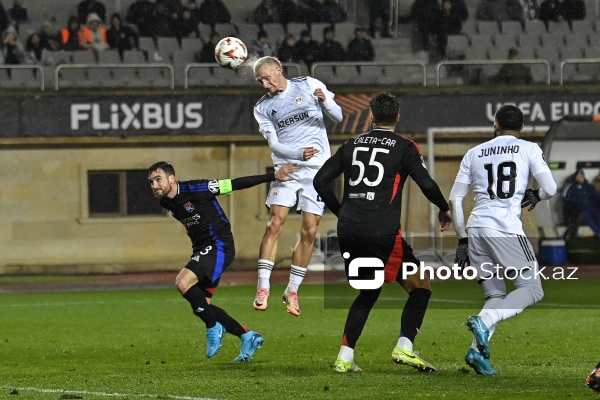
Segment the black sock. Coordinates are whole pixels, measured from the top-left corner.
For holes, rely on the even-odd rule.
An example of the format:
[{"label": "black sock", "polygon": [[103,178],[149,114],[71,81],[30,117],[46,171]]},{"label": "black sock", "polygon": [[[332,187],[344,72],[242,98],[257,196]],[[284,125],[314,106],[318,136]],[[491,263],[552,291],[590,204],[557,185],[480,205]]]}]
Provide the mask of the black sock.
[{"label": "black sock", "polygon": [[211,308],[216,318],[216,320],[224,326],[227,332],[238,337],[249,331],[246,328],[234,319],[224,310],[216,306],[211,304]]},{"label": "black sock", "polygon": [[401,329],[400,331],[401,335],[413,342],[422,324],[431,294],[430,289],[419,288],[410,292],[401,317]]},{"label": "black sock", "polygon": [[217,321],[214,313],[212,309],[209,305],[205,296],[201,289],[197,286],[194,285],[187,290],[182,296],[190,303],[194,314],[200,318],[206,325],[207,328],[211,328],[215,326]]},{"label": "black sock", "polygon": [[374,290],[361,290],[359,294],[351,306],[348,313],[344,330],[344,334],[342,344],[351,348],[354,348],[360,336],[369,316],[370,312],[378,298],[381,292],[381,288]]}]

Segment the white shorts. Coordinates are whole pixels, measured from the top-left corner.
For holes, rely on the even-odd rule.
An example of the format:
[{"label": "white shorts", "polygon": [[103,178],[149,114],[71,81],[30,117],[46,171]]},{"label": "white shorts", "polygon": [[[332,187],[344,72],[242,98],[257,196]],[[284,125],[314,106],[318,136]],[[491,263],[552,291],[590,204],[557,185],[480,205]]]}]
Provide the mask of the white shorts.
[{"label": "white shorts", "polygon": [[269,192],[266,200],[266,204],[269,209],[271,205],[277,205],[291,208],[297,204],[297,211],[309,212],[322,217],[325,205],[320,199],[313,185],[313,180],[319,168],[312,168],[302,167],[297,173],[289,174],[294,180],[285,182],[275,181],[271,183]]},{"label": "white shorts", "polygon": [[477,228],[468,228],[468,242],[470,265],[477,269],[479,279],[488,279],[500,271],[501,275],[505,273],[510,278],[511,272],[520,271],[525,268],[535,271],[538,267],[533,248],[526,236],[503,232],[494,229],[479,227]]}]

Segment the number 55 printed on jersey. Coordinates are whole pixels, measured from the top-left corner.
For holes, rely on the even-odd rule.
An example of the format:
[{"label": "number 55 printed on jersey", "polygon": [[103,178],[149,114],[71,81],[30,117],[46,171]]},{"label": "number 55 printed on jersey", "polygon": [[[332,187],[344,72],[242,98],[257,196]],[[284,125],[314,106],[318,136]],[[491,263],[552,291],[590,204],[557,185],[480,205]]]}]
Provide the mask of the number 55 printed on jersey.
[{"label": "number 55 printed on jersey", "polygon": [[[379,162],[375,160],[378,153],[388,154],[390,150],[380,148],[356,147],[354,150],[352,160],[352,165],[356,165],[359,169],[359,173],[357,179],[349,179],[350,186],[354,186],[358,185],[362,181],[366,185],[370,187],[376,186],[382,181],[384,174],[384,169],[383,165]],[[375,167],[378,169],[378,173],[377,177],[374,181],[370,181],[368,178],[364,177],[365,173],[365,166],[363,162],[357,159],[358,153],[361,152],[368,152],[372,151],[369,161],[368,166]]]}]

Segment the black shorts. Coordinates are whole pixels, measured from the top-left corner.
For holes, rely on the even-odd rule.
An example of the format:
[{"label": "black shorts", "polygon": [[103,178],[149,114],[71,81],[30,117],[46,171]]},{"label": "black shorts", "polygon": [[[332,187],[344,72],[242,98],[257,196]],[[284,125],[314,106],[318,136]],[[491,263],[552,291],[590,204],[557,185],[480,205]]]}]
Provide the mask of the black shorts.
[{"label": "black shorts", "polygon": [[[361,257],[374,257],[380,259],[384,264],[384,282],[388,283],[396,281],[401,283],[401,267],[404,262],[410,262],[419,265],[420,261],[414,254],[411,246],[398,234],[397,236],[373,237],[339,236],[339,242],[341,254],[348,253],[350,258],[345,259],[346,276],[348,273],[349,264],[353,259]],[[366,275],[358,278],[367,278]],[[362,269],[359,269],[359,276]],[[365,274],[370,274],[366,270]]]},{"label": "black shorts", "polygon": [[233,244],[221,244],[214,243],[206,246],[204,249],[194,253],[185,268],[193,272],[196,276],[198,280],[198,285],[203,291],[207,298],[211,298],[218,286],[221,275],[234,259],[235,255],[235,249]]}]

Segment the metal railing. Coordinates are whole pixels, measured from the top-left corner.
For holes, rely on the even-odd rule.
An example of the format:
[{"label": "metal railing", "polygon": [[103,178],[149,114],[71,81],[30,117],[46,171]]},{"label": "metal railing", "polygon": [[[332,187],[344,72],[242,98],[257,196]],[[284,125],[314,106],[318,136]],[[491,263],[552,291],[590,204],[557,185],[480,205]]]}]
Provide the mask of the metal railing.
[{"label": "metal railing", "polygon": [[55,91],[60,90],[60,83],[59,74],[61,70],[70,69],[81,69],[85,70],[96,69],[154,69],[158,68],[167,69],[169,72],[169,85],[172,91],[175,87],[174,70],[172,65],[167,63],[147,63],[143,64],[138,64],[62,64],[54,68],[54,87]]},{"label": "metal railing", "polygon": [[[41,92],[45,90],[45,74],[42,66],[36,65],[0,65],[0,70],[20,70],[24,69],[29,70],[33,70],[37,71],[37,79],[39,82]],[[33,78],[33,73],[32,76]]]},{"label": "metal railing", "polygon": [[599,64],[599,71],[600,69],[600,58],[588,58],[584,59],[567,59],[561,62],[559,66],[559,85],[563,85],[564,83],[564,75],[563,77],[564,69],[565,65],[570,64]]},{"label": "metal railing", "polygon": [[427,86],[427,76],[426,63],[417,61],[395,62],[383,62],[373,61],[371,62],[321,62],[313,64],[311,68],[311,76],[315,77],[315,71],[319,68],[327,68],[345,66],[378,66],[385,67],[389,66],[412,67],[418,67],[421,69],[422,79],[422,86],[425,87]]},{"label": "metal railing", "polygon": [[[185,90],[189,89],[189,71],[192,69],[196,69],[223,68],[219,64],[215,63],[192,63],[190,64],[186,64],[184,68],[183,75],[183,86]],[[282,63],[282,66],[286,68],[294,68],[297,72],[296,76],[300,76],[302,74],[300,65],[296,63]],[[252,79],[254,79],[254,75],[252,73]]]},{"label": "metal railing", "polygon": [[440,71],[442,66],[451,65],[461,65],[465,66],[474,65],[493,65],[516,64],[543,64],[546,68],[546,84],[550,86],[550,75],[551,71],[549,62],[541,59],[535,60],[515,60],[517,61],[509,60],[471,60],[449,61],[443,61],[436,64],[436,83],[438,87],[440,86],[441,76]]}]

